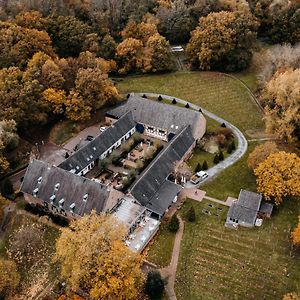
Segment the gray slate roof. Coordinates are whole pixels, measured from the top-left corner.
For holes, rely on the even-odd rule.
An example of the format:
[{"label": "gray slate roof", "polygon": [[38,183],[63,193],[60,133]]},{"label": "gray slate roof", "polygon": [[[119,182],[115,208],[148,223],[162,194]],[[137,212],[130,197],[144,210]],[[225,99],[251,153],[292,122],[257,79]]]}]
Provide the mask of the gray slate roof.
[{"label": "gray slate roof", "polygon": [[234,202],[233,203],[230,208],[227,215],[227,218],[230,218],[238,220],[243,222],[253,224],[254,226],[257,216],[257,214],[260,208],[262,199],[262,195],[257,193],[245,190],[241,190],[239,196],[238,200]]},{"label": "gray slate roof", "polygon": [[259,212],[269,215],[271,215],[273,210],[273,207],[274,205],[270,203],[262,202],[260,207]]},{"label": "gray slate roof", "polygon": [[[83,215],[91,212],[94,208],[97,213],[104,211],[106,206],[109,195],[109,192],[106,186],[100,184],[83,177],[73,174],[58,167],[51,166],[44,162],[35,160],[29,164],[21,187],[21,191],[28,194],[33,195],[33,191],[38,188],[37,198],[49,203],[50,203],[50,198],[54,193],[56,197],[54,201],[54,205],[59,206],[59,200],[64,199],[64,203],[63,207],[66,211],[70,211],[70,204],[75,203],[74,214]],[[85,194],[89,194],[86,202],[82,201]],[[59,187],[57,191],[55,191],[55,185],[59,182]],[[41,183],[37,182],[41,176]]]},{"label": "gray slate roof", "polygon": [[234,202],[229,209],[227,216],[229,218],[230,218],[244,222],[250,224],[254,225],[257,217],[257,211],[238,205],[238,203]]},{"label": "gray slate roof", "polygon": [[103,153],[119,140],[123,136],[134,127],[136,124],[133,119],[132,113],[130,111],[124,115],[111,126],[107,128],[104,132],[100,133],[97,137],[86,145],[81,148],[67,159],[60,164],[59,167],[68,171],[75,170],[75,174],[77,174],[86,167],[93,161],[100,157],[102,153]]},{"label": "gray slate roof", "polygon": [[159,154],[143,173],[139,179],[135,182],[130,191],[133,196],[143,205],[161,215],[165,212],[165,209],[169,206],[179,190],[179,186],[173,183],[171,183],[166,179],[173,170],[174,170],[176,162],[180,161],[195,141],[192,135],[191,127],[189,126],[185,128],[177,135],[171,141]]},{"label": "gray slate roof", "polygon": [[134,120],[139,123],[145,124],[166,130],[169,132],[178,133],[185,127],[189,125],[193,128],[197,126],[200,121],[202,117],[201,113],[193,110],[180,107],[173,105],[166,104],[156,101],[148,100],[134,94],[131,94],[128,100],[122,104],[115,108],[109,111],[108,114],[115,117],[119,117],[128,111],[132,111]]}]

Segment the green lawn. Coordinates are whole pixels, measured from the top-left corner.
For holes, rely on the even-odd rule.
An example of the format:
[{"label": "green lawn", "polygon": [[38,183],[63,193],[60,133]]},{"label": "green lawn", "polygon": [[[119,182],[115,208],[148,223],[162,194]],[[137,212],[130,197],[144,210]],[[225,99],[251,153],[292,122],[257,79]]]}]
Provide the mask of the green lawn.
[{"label": "green lawn", "polygon": [[248,144],[248,149],[245,155],[237,162],[233,165],[227,168],[216,176],[212,180],[201,186],[201,189],[205,190],[208,196],[214,197],[221,200],[226,200],[228,196],[237,197],[239,193],[240,189],[246,189],[252,191],[256,191],[256,180],[254,175],[247,165],[247,160],[249,155],[253,150],[258,143],[252,142]]},{"label": "green lawn", "polygon": [[[261,228],[232,230],[224,227],[224,222],[227,211],[227,207],[207,201],[199,202],[188,200],[183,206],[181,213],[183,217],[191,204],[195,208],[197,219],[196,223],[186,222],[183,238],[181,244],[181,249],[175,288],[176,288],[177,299],[182,300],[239,299],[247,300],[254,299],[282,299],[282,295],[288,292],[300,290],[300,254],[292,253],[289,244],[289,234],[291,227],[297,222],[297,218],[300,208],[300,202],[290,201],[284,204],[275,212],[270,220],[264,222]],[[210,211],[211,215],[203,212]],[[209,207],[210,203],[214,208]]]},{"label": "green lawn", "polygon": [[[117,86],[122,93],[135,92],[151,92],[165,94],[184,99],[195,103],[225,119],[237,126],[244,132],[248,130],[263,129],[263,124],[262,117],[256,105],[251,98],[246,88],[238,81],[226,76],[208,72],[177,72],[173,73],[158,75],[128,76],[117,83]],[[253,86],[253,74],[247,75],[241,74],[241,79]]]},{"label": "green lawn", "polygon": [[167,223],[165,223],[160,226],[159,232],[154,239],[153,243],[150,247],[148,252],[147,259],[148,260],[153,263],[160,267],[164,267],[170,264],[171,258],[174,242],[175,237],[175,233],[170,232],[167,227]]}]

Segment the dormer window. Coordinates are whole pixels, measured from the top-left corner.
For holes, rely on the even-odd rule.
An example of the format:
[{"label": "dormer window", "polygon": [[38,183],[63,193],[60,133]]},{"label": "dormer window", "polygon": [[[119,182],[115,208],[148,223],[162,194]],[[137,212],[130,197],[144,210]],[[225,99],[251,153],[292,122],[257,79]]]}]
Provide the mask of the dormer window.
[{"label": "dormer window", "polygon": [[88,194],[85,194],[83,197],[83,201],[86,202],[87,202],[88,196]]},{"label": "dormer window", "polygon": [[62,208],[64,204],[65,200],[63,197],[60,201],[59,199],[59,207]]},{"label": "dormer window", "polygon": [[90,161],[90,158],[89,157],[85,158],[88,160],[86,161]]},{"label": "dormer window", "polygon": [[33,190],[33,196],[36,197],[37,197],[37,196],[39,189],[37,188]]},{"label": "dormer window", "polygon": [[38,184],[41,184],[42,181],[42,177],[39,177],[38,180]]},{"label": "dormer window", "polygon": [[55,189],[54,187],[55,191],[58,191],[59,187],[60,187],[60,183],[56,183],[58,184],[55,184]]},{"label": "dormer window", "polygon": [[80,169],[79,166],[76,166],[76,169],[79,170]]},{"label": "dormer window", "polygon": [[96,147],[93,147],[93,150],[96,151]]},{"label": "dormer window", "polygon": [[53,204],[56,198],[55,194],[54,196],[53,194],[50,198],[51,205],[52,204]]},{"label": "dormer window", "polygon": [[90,155],[91,160],[93,157],[93,155]]}]

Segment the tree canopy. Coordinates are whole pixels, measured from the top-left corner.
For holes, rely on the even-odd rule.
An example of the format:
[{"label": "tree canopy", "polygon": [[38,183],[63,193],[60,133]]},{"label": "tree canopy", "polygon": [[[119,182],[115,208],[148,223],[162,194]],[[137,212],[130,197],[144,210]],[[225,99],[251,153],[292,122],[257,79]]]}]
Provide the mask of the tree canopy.
[{"label": "tree canopy", "polygon": [[88,293],[92,299],[135,299],[140,291],[142,280],[142,276],[140,267],[141,263],[140,255],[133,252],[127,247],[123,241],[126,231],[124,227],[113,216],[97,215],[93,212],[91,215],[82,217],[81,219],[75,220],[71,223],[70,228],[65,228],[61,230],[61,234],[56,243],[56,260],[61,263],[61,275],[67,282],[69,289],[75,291],[80,289]]},{"label": "tree canopy", "polygon": [[220,70],[231,71],[244,69],[249,65],[252,55],[252,51],[256,36],[257,23],[251,15],[239,12],[227,12],[224,11],[216,13],[211,13],[206,17],[201,17],[197,27],[191,34],[191,38],[187,47],[187,52],[193,65],[201,70]]},{"label": "tree canopy", "polygon": [[277,206],[282,202],[284,197],[291,196],[300,196],[300,158],[296,154],[279,151],[281,152],[274,153],[269,156],[253,171],[257,178],[257,188],[258,192],[262,193],[265,199],[274,201]]}]

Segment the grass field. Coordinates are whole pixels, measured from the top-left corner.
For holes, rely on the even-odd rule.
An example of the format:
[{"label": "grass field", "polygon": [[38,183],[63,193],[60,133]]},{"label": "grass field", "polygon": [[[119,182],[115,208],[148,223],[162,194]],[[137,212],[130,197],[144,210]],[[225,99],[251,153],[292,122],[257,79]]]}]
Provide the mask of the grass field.
[{"label": "grass field", "polygon": [[147,259],[151,262],[155,264],[159,267],[163,267],[167,266],[170,262],[174,243],[175,235],[175,233],[170,232],[167,227],[167,223],[165,223],[160,226],[159,232],[154,239],[153,243],[150,247],[148,252]]},{"label": "grass field", "polygon": [[[208,72],[179,72],[167,74],[157,75],[133,76],[128,76],[120,81],[117,86],[122,93],[135,92],[149,92],[165,94],[184,99],[193,102],[222,117],[237,126],[243,131],[250,130],[263,129],[263,124],[262,117],[256,105],[253,101],[245,87],[238,81],[226,76]],[[252,74],[248,75],[239,75],[244,82],[249,82],[250,86],[254,86]]]},{"label": "grass field", "polygon": [[[224,222],[227,211],[227,207],[207,201],[197,202],[188,199],[180,213],[184,216],[188,208],[193,205],[196,211],[197,219],[196,223],[185,222],[185,229],[181,245],[181,250],[179,264],[177,269],[176,288],[177,299],[181,300],[240,299],[246,300],[255,299],[282,299],[282,295],[291,291],[300,291],[300,254],[291,253],[289,245],[289,233],[291,228],[296,222],[300,207],[300,203],[291,201],[282,205],[277,212],[275,212],[270,220],[264,222],[261,228],[233,230],[224,228]],[[210,210],[212,215],[205,214],[203,210]],[[213,209],[207,205],[214,205]]]},{"label": "grass field", "polygon": [[237,197],[239,193],[240,189],[246,189],[252,191],[256,191],[256,179],[254,175],[247,165],[247,160],[249,155],[253,150],[257,144],[256,142],[252,142],[248,144],[248,149],[245,155],[237,162],[220,173],[210,181],[201,186],[201,189],[205,190],[208,196],[214,197],[221,200],[226,200],[228,196]]}]

